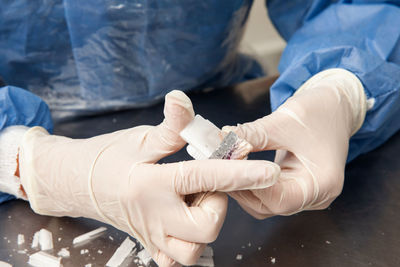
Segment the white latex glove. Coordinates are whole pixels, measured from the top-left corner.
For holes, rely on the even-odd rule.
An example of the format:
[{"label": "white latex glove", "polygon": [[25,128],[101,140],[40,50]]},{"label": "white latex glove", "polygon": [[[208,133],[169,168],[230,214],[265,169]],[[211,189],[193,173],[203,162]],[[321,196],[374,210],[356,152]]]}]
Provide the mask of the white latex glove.
[{"label": "white latex glove", "polygon": [[276,215],[289,215],[304,210],[325,209],[340,194],[343,186],[345,165],[348,153],[349,139],[362,125],[366,111],[366,99],[362,84],[354,74],[342,69],[332,69],[320,73],[314,76],[303,85],[298,91],[273,113],[258,120],[235,127],[229,126],[224,127],[223,131],[233,131],[253,145],[255,151],[276,150],[275,162],[281,166],[281,173],[276,184],[269,188],[235,192],[229,194],[250,214],[257,218],[261,219]]},{"label": "white latex glove", "polygon": [[[177,266],[175,261],[188,265],[193,264],[200,255],[206,243],[214,241],[223,223],[227,207],[227,198],[225,194],[216,191],[227,191],[262,188],[269,185],[277,178],[279,167],[273,163],[262,161],[247,162],[214,160],[190,161],[167,164],[156,164],[160,159],[181,149],[186,143],[177,134],[193,119],[194,113],[190,99],[182,92],[174,91],[167,95],[164,111],[165,119],[159,126],[141,126],[87,139],[73,139],[48,134],[43,128],[37,127],[31,129],[24,135],[19,154],[19,162],[21,182],[27,194],[32,209],[39,214],[57,216],[87,217],[108,223],[130,234],[139,240],[160,266]],[[189,207],[184,200],[184,195],[207,191],[213,191],[197,207]]]}]

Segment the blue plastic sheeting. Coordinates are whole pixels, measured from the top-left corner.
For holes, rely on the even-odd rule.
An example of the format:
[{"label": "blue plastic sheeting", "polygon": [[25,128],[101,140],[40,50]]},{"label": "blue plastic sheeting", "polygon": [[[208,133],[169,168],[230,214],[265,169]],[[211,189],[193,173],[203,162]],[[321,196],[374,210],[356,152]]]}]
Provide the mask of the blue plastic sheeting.
[{"label": "blue plastic sheeting", "polygon": [[172,0],[115,0],[111,1],[85,0],[7,0],[1,2],[0,17],[0,73],[7,83],[32,91],[48,103],[55,117],[67,114],[88,113],[132,107],[143,106],[162,99],[165,94],[174,89],[186,90],[211,86],[222,86],[263,75],[261,68],[252,60],[237,53],[237,49],[252,0],[188,0],[184,1]]},{"label": "blue plastic sheeting", "polygon": [[297,90],[307,79],[321,71],[331,68],[344,68],[354,73],[361,81],[364,86],[367,97],[374,102],[373,108],[368,111],[363,127],[350,139],[349,161],[353,159],[360,154],[370,151],[383,143],[400,128],[400,1],[335,1],[311,1],[303,0],[291,1],[289,6],[286,1],[274,0],[268,0],[268,4],[270,17],[283,37],[287,40],[288,44],[282,56],[279,68],[281,75],[271,89],[271,100],[273,111]]}]

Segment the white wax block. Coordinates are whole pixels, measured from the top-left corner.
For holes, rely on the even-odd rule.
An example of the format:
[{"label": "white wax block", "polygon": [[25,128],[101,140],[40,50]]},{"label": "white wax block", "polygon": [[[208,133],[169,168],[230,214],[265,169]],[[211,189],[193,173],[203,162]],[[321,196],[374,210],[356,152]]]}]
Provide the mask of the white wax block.
[{"label": "white wax block", "polygon": [[152,259],[151,255],[147,252],[148,251],[144,249],[139,252],[138,253],[138,257],[142,262],[145,266],[149,266],[148,265]]},{"label": "white wax block", "polygon": [[125,259],[126,258],[127,258],[132,251],[136,245],[135,244],[128,236],[123,242],[117,249],[113,255],[106,264],[106,266],[111,267],[116,267],[121,265]]},{"label": "white wax block", "polygon": [[24,244],[25,243],[25,239],[23,234],[18,234],[17,239],[17,244],[20,245]]},{"label": "white wax block", "polygon": [[74,238],[73,241],[73,245],[84,242],[96,237],[102,233],[103,232],[107,230],[107,228],[105,227],[100,227],[96,229],[87,233],[86,233]]},{"label": "white wax block", "polygon": [[213,251],[212,247],[208,246],[206,246],[201,256],[202,257],[212,257],[214,255],[213,252]]},{"label": "white wax block", "polygon": [[0,267],[12,267],[12,265],[6,262],[2,261],[0,261]]},{"label": "white wax block", "polygon": [[56,257],[49,254],[45,252],[41,251],[38,252],[33,254],[29,256],[29,259],[28,264],[29,264],[36,267],[44,267],[42,266],[51,267],[61,267],[61,257]]},{"label": "white wax block", "polygon": [[195,264],[197,266],[210,267],[214,267],[214,262],[212,257],[200,257]]},{"label": "white wax block", "polygon": [[61,250],[56,254],[61,257],[66,258],[70,257],[70,251],[66,248],[61,248]]},{"label": "white wax block", "polygon": [[42,251],[43,250],[49,250],[53,249],[53,244],[52,233],[46,229],[41,229],[39,232],[39,243]]},{"label": "white wax block", "polygon": [[194,119],[180,132],[180,136],[188,143],[192,146],[207,158],[209,158],[214,151],[218,148],[222,140],[222,137],[220,133],[220,129],[208,120],[204,119],[201,115],[196,115]]},{"label": "white wax block", "polygon": [[34,232],[36,233],[34,234],[31,246],[33,248],[38,248],[39,242],[39,230],[38,232]]},{"label": "white wax block", "polygon": [[189,144],[186,148],[187,151],[189,155],[193,158],[197,160],[202,160],[207,159],[207,157],[194,147],[190,145]]}]

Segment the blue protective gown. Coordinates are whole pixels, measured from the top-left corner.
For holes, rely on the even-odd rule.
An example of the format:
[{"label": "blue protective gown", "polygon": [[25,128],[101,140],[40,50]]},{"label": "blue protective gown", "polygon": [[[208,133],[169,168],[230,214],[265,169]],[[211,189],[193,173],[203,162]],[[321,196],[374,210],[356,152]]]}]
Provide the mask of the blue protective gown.
[{"label": "blue protective gown", "polygon": [[[51,131],[52,124],[48,104],[54,115],[77,114],[145,105],[160,99],[169,91],[176,88],[187,90],[209,86],[224,85],[261,75],[260,69],[248,59],[237,54],[237,47],[252,0],[168,0],[121,0],[115,1],[79,0],[5,0],[0,8],[0,74],[9,85],[0,89],[0,129],[17,124],[40,125]],[[271,103],[274,110],[293,94],[297,88],[314,74],[329,68],[344,68],[354,73],[363,83],[367,96],[375,104],[368,112],[363,126],[350,141],[349,160],[380,145],[400,128],[400,1],[390,1],[274,0],[267,0],[270,18],[280,33],[288,42],[279,67],[280,77],[271,88]]]}]

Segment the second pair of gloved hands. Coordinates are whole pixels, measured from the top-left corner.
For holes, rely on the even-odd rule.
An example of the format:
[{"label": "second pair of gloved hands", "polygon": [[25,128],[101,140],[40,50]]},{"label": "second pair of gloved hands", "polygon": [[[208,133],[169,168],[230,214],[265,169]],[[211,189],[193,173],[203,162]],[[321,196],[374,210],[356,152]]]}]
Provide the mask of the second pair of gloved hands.
[{"label": "second pair of gloved hands", "polygon": [[[275,215],[287,215],[306,209],[319,209],[327,207],[341,191],[350,136],[360,127],[365,115],[365,99],[360,82],[349,73],[328,73],[311,80],[275,112],[259,120],[236,127],[223,128],[227,131],[234,131],[253,145],[254,151],[267,150],[277,150],[275,163],[267,161],[205,160],[163,164],[156,164],[160,159],[181,149],[185,144],[178,134],[192,119],[194,114],[190,100],[181,92],[175,91],[167,95],[164,111],[165,119],[159,126],[143,126],[82,140],[77,140],[49,135],[41,128],[30,129],[24,137],[20,149],[20,172],[22,183],[34,211],[41,214],[57,216],[89,217],[111,224],[137,238],[160,266],[189,265],[195,263],[206,244],[215,240],[223,223],[227,207],[227,197],[223,192],[228,192],[244,209],[257,218],[264,218]],[[187,206],[183,196],[199,192],[212,192],[195,207]]]}]

